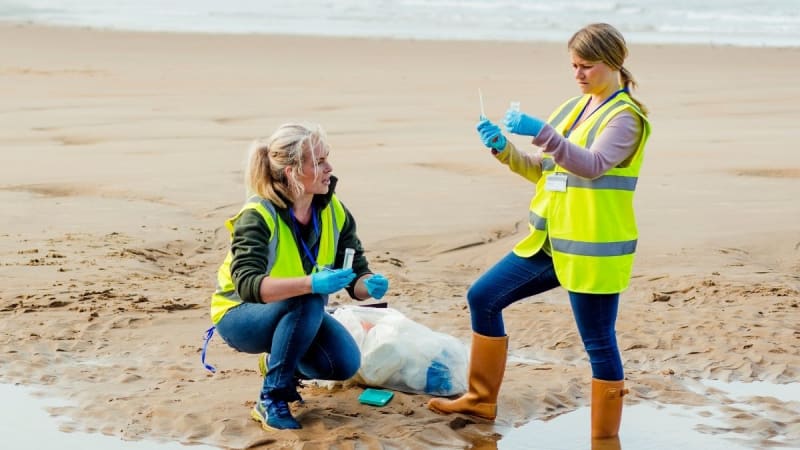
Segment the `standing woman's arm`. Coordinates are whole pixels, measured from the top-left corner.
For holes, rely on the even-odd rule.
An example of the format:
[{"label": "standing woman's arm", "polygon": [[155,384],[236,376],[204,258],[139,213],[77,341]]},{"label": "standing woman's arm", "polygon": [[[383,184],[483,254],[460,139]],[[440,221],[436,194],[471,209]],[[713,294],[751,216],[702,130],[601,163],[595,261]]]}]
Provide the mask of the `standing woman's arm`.
[{"label": "standing woman's arm", "polygon": [[637,149],[641,140],[643,123],[639,117],[628,111],[623,111],[611,119],[595,141],[590,150],[585,149],[572,143],[558,133],[549,125],[545,125],[541,131],[533,140],[533,144],[543,148],[543,152],[550,154],[558,165],[579,176],[589,179],[593,179],[603,175],[609,170],[625,162]]}]

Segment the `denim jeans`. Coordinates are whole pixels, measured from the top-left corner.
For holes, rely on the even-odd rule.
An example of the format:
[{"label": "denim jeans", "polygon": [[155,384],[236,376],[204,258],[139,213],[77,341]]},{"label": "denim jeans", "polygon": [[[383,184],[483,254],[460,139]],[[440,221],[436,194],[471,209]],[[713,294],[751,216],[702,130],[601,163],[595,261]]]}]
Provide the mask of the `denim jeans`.
[{"label": "denim jeans", "polygon": [[[472,328],[474,332],[487,336],[498,337],[506,335],[501,310],[517,301],[547,291],[560,285],[554,270],[552,257],[541,251],[531,257],[525,258],[509,253],[480,277],[469,289],[467,298],[471,314]],[[589,356],[593,377],[602,380],[616,381],[624,378],[621,356],[616,341],[615,326],[619,301],[619,294],[592,294],[569,292],[569,297],[575,321],[585,349]]]},{"label": "denim jeans", "polygon": [[263,383],[261,394],[288,401],[298,399],[295,388],[295,375],[310,379],[331,380],[345,380],[355,375],[360,366],[361,356],[356,343],[346,328],[324,310],[324,299],[321,295],[309,294],[267,304],[243,303],[227,311],[217,325],[217,331],[226,343],[238,351],[255,354],[264,352],[269,353],[269,369]]}]

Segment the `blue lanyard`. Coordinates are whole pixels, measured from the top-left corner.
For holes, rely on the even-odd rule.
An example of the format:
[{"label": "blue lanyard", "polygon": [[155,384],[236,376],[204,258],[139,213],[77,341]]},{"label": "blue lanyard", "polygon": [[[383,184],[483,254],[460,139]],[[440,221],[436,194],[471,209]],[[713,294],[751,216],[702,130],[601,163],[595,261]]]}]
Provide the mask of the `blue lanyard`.
[{"label": "blue lanyard", "polygon": [[[571,133],[577,125],[583,114],[591,101],[587,101],[587,103],[583,107],[580,112],[576,117],[574,121],[570,127],[564,135],[565,139],[569,137]],[[615,92],[601,103],[598,107],[593,110],[589,115],[590,116],[595,112],[602,108],[603,106],[614,98],[621,93],[627,91],[627,89],[621,88]]]},{"label": "blue lanyard", "polygon": [[202,349],[201,358],[201,362],[206,369],[213,373],[217,371],[215,368],[206,362],[207,348],[210,341],[214,334],[216,326],[213,326],[206,331],[206,332]]},{"label": "blue lanyard", "polygon": [[[299,228],[299,224],[291,208],[290,207],[289,211],[292,222],[293,233],[296,242],[299,242],[306,256],[311,264],[315,267],[317,267],[317,257],[319,250],[319,241],[311,248],[315,249],[312,255],[312,249],[309,248],[303,239]],[[319,225],[315,209],[312,205],[311,210],[312,221],[315,233],[319,236]]]}]

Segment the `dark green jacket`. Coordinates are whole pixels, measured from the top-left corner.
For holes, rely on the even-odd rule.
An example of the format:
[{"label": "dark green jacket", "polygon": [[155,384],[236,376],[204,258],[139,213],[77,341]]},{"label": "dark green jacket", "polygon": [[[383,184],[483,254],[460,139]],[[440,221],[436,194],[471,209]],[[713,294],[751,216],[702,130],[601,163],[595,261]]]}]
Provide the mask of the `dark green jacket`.
[{"label": "dark green jacket", "polygon": [[[268,258],[268,244],[271,234],[262,216],[258,211],[252,209],[244,211],[234,226],[231,248],[232,253],[231,274],[238,295],[245,302],[260,303],[260,283],[267,276]],[[355,298],[353,288],[356,280],[365,274],[371,273],[360,241],[356,232],[356,223],[351,213],[343,204],[346,217],[339,238],[334,268],[342,267],[345,248],[353,248],[355,252],[352,267],[357,276],[347,288],[350,298]],[[328,205],[335,190],[338,179],[331,176],[330,190],[324,195],[315,195],[312,202],[317,214]],[[309,224],[300,228],[301,236],[310,250],[320,239],[309,220]],[[313,262],[308,260],[300,244],[298,244],[305,271],[309,275],[313,269]],[[292,224],[288,208],[281,208],[275,205],[276,212],[285,223]]]}]

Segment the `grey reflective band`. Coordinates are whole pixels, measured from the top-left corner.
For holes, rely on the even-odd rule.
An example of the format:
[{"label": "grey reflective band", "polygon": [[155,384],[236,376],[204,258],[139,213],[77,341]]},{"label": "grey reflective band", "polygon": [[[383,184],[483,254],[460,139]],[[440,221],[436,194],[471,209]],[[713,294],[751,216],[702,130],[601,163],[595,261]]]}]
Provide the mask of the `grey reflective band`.
[{"label": "grey reflective band", "polygon": [[566,104],[558,113],[554,119],[549,122],[551,126],[555,127],[563,121],[566,117],[573,109],[578,102],[584,97],[580,96],[573,99]]},{"label": "grey reflective band", "polygon": [[250,200],[257,201],[269,213],[273,220],[274,228],[271,232],[270,238],[268,244],[268,265],[265,273],[269,274],[276,263],[277,257],[278,236],[279,224],[278,216],[274,206],[270,201],[260,197],[254,197]]},{"label": "grey reflective band", "polygon": [[629,103],[623,100],[618,100],[610,105],[595,122],[595,123],[588,133],[586,143],[584,148],[589,149],[593,143],[595,139],[600,127],[604,120],[610,113],[618,108],[618,107],[629,104]]},{"label": "grey reflective band", "polygon": [[[567,184],[567,188],[601,189],[635,191],[636,186],[638,181],[638,177],[614,175],[605,175],[595,179],[588,179],[572,174],[564,172],[560,172],[568,176]],[[542,171],[555,171],[556,165],[552,158],[542,158]]]},{"label": "grey reflective band", "polygon": [[[332,220],[334,249],[334,261],[335,261],[335,256],[338,251],[338,243],[340,235],[340,228],[337,222],[336,213],[334,206],[330,204],[326,207],[330,209],[331,218]],[[336,262],[331,262],[331,267],[332,265]],[[331,203],[334,201],[331,199]]]},{"label": "grey reflective band", "polygon": [[546,230],[547,219],[542,217],[531,211],[529,211],[529,222],[535,229],[543,231]]},{"label": "grey reflective band", "polygon": [[592,180],[569,174],[567,184],[568,188],[601,189],[617,190],[634,191],[639,177],[634,177],[611,175],[606,175]]},{"label": "grey reflective band", "polygon": [[553,250],[562,253],[576,255],[601,257],[620,256],[629,255],[634,253],[637,245],[637,240],[614,242],[597,243],[551,238],[550,240]]}]

